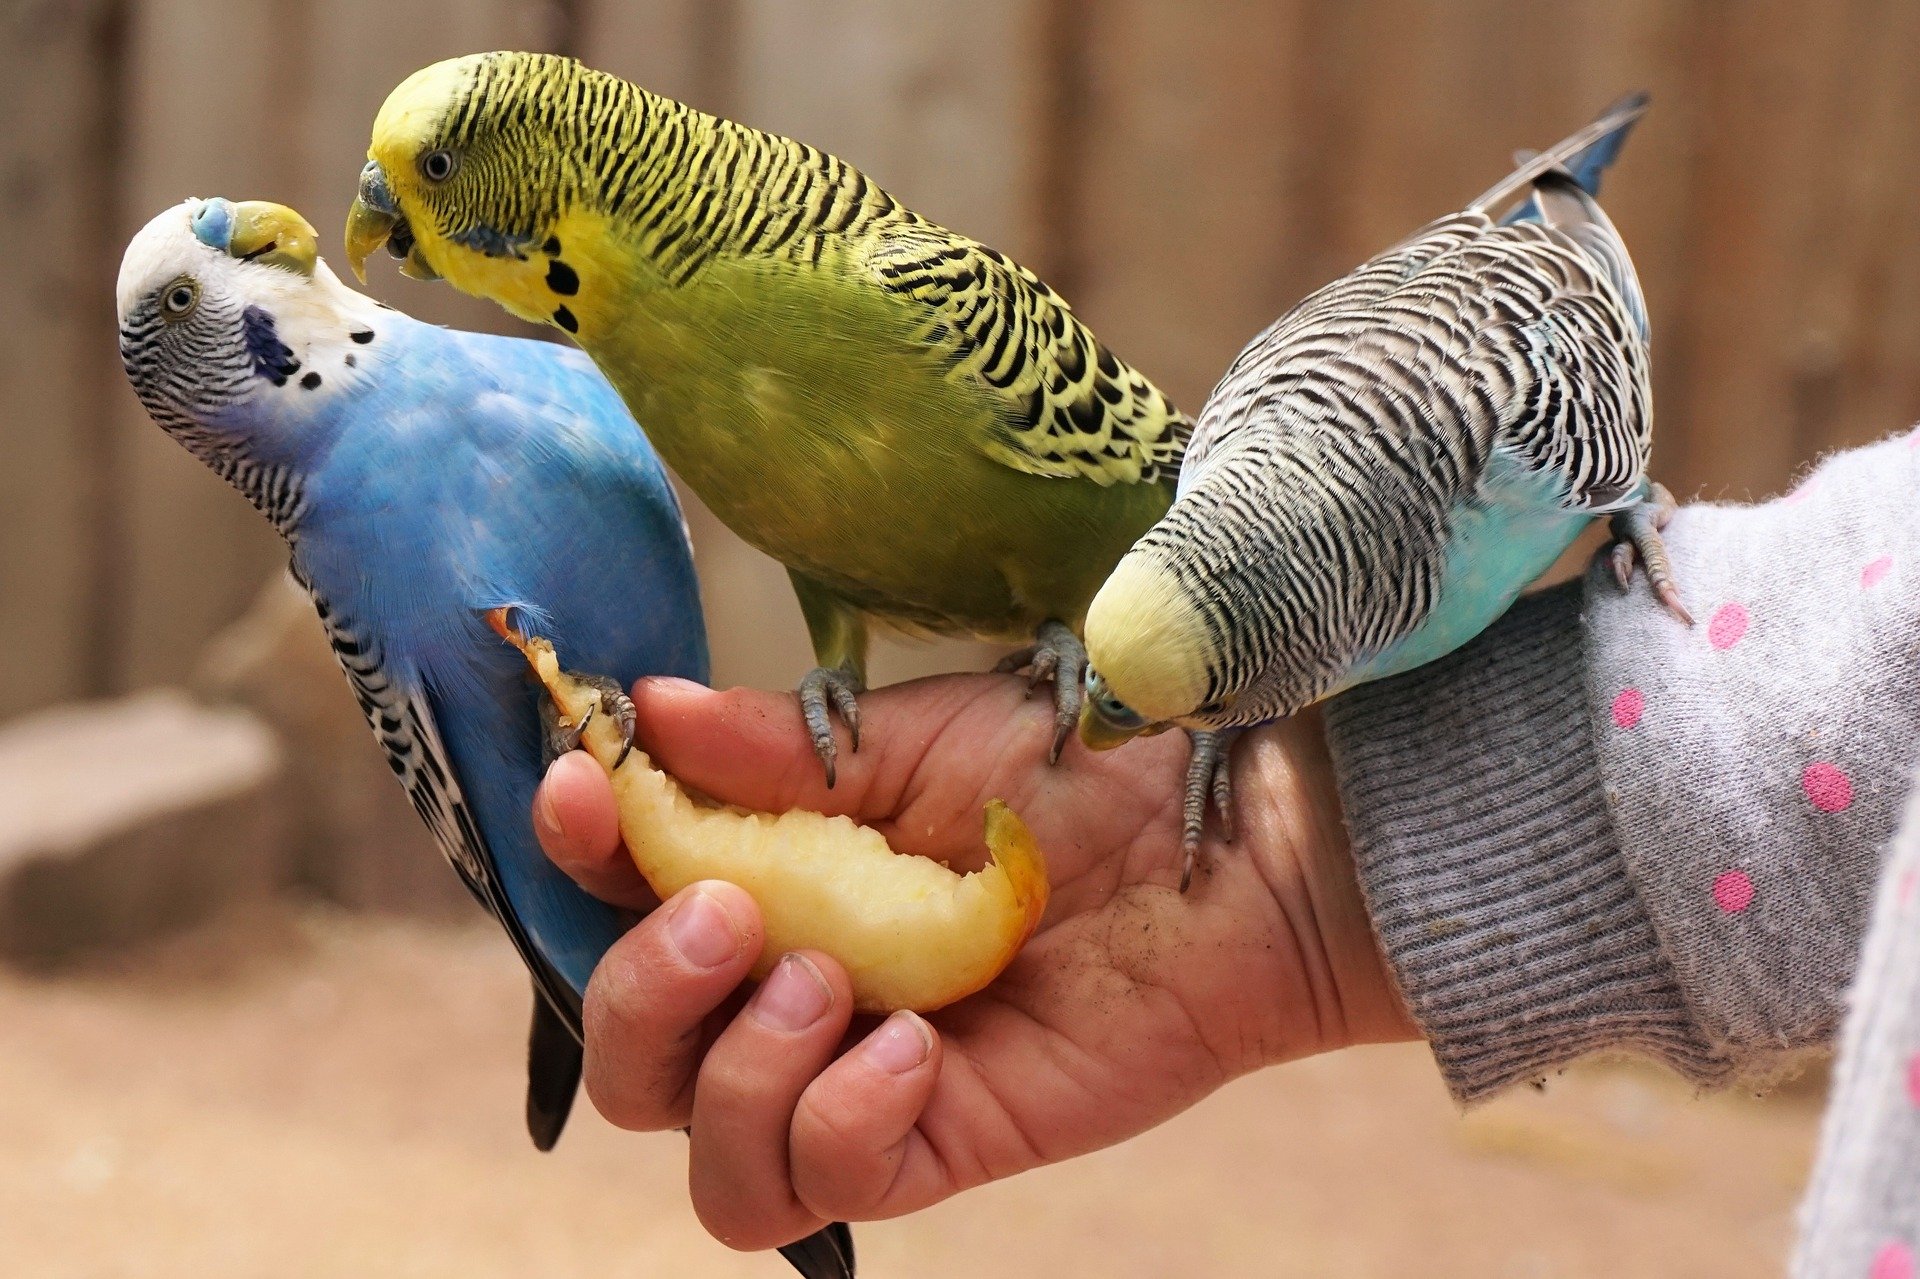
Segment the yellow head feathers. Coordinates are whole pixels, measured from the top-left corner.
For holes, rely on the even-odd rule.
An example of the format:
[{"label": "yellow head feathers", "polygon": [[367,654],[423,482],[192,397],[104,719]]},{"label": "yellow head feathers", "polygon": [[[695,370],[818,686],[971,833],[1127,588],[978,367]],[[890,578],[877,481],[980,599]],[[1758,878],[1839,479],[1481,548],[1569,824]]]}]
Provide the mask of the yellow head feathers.
[{"label": "yellow head feathers", "polygon": [[1085,636],[1090,666],[1104,683],[1107,692],[1150,724],[1176,721],[1192,714],[1207,699],[1209,638],[1202,617],[1165,562],[1156,553],[1134,549],[1123,558],[1097,594],[1086,617]]},{"label": "yellow head feathers", "polygon": [[377,114],[371,133],[368,158],[391,167],[411,167],[426,144],[441,133],[455,105],[461,102],[475,83],[479,69],[488,59],[510,55],[492,54],[473,54],[432,64],[411,74],[391,92]]},{"label": "yellow head feathers", "polygon": [[402,270],[415,278],[432,279],[437,275],[419,246],[419,237],[438,240],[426,195],[452,175],[458,158],[445,141],[456,110],[470,99],[481,67],[493,55],[479,54],[443,61],[414,72],[391,92],[376,116],[358,194],[351,210],[345,237],[348,260],[358,278],[365,282],[365,259],[384,244],[404,263]]},{"label": "yellow head feathers", "polygon": [[[581,167],[573,143],[595,123],[576,109],[576,89],[590,73],[570,59],[544,54],[488,53],[440,62],[415,73],[394,89],[376,117],[358,196],[350,213],[346,236],[349,260],[364,279],[364,258],[383,245],[404,262],[403,272],[424,279],[444,277],[462,291],[491,298],[519,317],[580,333],[582,303],[574,297],[580,272],[575,262],[561,261],[556,232],[578,200]],[[595,84],[618,83],[601,75]]]}]

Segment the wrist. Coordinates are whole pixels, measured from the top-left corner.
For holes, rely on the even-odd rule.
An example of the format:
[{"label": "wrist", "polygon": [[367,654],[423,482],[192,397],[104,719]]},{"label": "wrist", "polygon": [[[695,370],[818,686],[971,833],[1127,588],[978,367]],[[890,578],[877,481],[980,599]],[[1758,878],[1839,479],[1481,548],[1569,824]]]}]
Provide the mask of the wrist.
[{"label": "wrist", "polygon": [[1311,710],[1249,733],[1240,745],[1235,784],[1240,819],[1236,845],[1254,862],[1271,902],[1269,916],[1276,947],[1289,947],[1299,958],[1302,988],[1311,1008],[1276,1009],[1278,1030],[1264,1039],[1266,1065],[1360,1044],[1415,1040],[1420,1034],[1403,1001],[1371,921],[1355,869],[1332,764],[1318,711]]}]

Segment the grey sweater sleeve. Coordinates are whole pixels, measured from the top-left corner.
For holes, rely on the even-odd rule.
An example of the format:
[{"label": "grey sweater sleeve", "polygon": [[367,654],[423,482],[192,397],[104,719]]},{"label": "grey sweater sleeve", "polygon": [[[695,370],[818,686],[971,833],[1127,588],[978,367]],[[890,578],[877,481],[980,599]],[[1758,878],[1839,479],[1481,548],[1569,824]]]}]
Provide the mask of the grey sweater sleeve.
[{"label": "grey sweater sleeve", "polygon": [[1789,497],[1761,506],[1689,506],[1665,530],[1678,582],[1699,623],[1688,629],[1659,609],[1642,582],[1623,594],[1603,572],[1522,602],[1472,645],[1416,673],[1353,690],[1328,707],[1327,723],[1363,888],[1393,972],[1456,1097],[1468,1102],[1596,1052],[1649,1054],[1704,1085],[1767,1081],[1800,1054],[1833,1039],[1881,859],[1920,751],[1920,701],[1912,687],[1920,645],[1920,453],[1907,436],[1829,459]]}]

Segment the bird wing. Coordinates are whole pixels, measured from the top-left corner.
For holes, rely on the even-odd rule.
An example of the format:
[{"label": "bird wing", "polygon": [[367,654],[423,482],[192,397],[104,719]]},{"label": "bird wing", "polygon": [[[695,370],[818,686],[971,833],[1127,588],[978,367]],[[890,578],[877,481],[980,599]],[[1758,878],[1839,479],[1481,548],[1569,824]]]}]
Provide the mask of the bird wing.
[{"label": "bird wing", "polygon": [[1308,374],[1323,359],[1345,355],[1352,344],[1350,334],[1359,328],[1354,317],[1367,315],[1397,291],[1405,288],[1437,258],[1477,239],[1492,225],[1484,215],[1470,211],[1443,217],[1307,296],[1247,344],[1220,379],[1191,435],[1179,481],[1183,493],[1229,440],[1264,418],[1257,407],[1274,398],[1275,387],[1290,374]]},{"label": "bird wing", "polygon": [[1533,201],[1538,205],[1540,221],[1573,239],[1615,287],[1641,341],[1651,342],[1650,321],[1644,294],[1624,241],[1591,192],[1568,171],[1556,170],[1543,175],[1535,184]]},{"label": "bird wing", "polygon": [[1068,303],[1034,274],[993,249],[930,224],[916,223],[884,229],[866,258],[866,268],[884,290],[914,307],[913,339],[944,356],[952,373],[982,382],[1004,408],[986,452],[1004,465],[1035,475],[1090,480],[1101,485],[1164,482],[1178,470],[1193,425],[1156,387],[1106,349],[1073,313]]},{"label": "bird wing", "polygon": [[468,890],[499,921],[532,974],[534,987],[578,1039],[581,1033],[581,1000],[533,942],[501,883],[497,863],[458,781],[438,724],[431,692],[390,667],[378,643],[331,606],[295,569],[295,575],[313,598],[333,652],[387,760],[415,810]]},{"label": "bird wing", "polygon": [[1607,513],[1637,500],[1645,482],[1652,422],[1648,369],[1650,326],[1644,296],[1624,242],[1599,205],[1570,172],[1560,168],[1537,176],[1532,190],[1544,230],[1529,234],[1524,225],[1496,232],[1504,253],[1497,269],[1504,275],[1530,274],[1545,287],[1536,314],[1505,316],[1482,332],[1480,368],[1520,360],[1526,367],[1516,378],[1497,372],[1489,383],[1512,388],[1512,412],[1497,439],[1532,471],[1555,479],[1567,509]]},{"label": "bird wing", "polygon": [[[1211,396],[1190,444],[1181,478],[1182,492],[1236,434],[1259,420],[1286,373],[1318,367],[1365,378],[1365,364],[1383,362],[1406,350],[1406,341],[1380,341],[1381,329],[1435,345],[1450,359],[1438,372],[1456,382],[1444,391],[1499,424],[1498,443],[1530,469],[1559,477],[1570,509],[1610,510],[1630,499],[1643,480],[1652,426],[1645,365],[1650,330],[1645,299],[1623,241],[1594,198],[1599,182],[1651,99],[1637,92],[1614,102],[1592,122],[1544,152],[1517,155],[1515,169],[1461,212],[1441,218],[1300,303],[1245,348]],[[1524,195],[1527,200],[1497,225],[1489,215]]]},{"label": "bird wing", "polygon": [[1534,187],[1544,215],[1540,221],[1501,226],[1476,209],[1447,216],[1304,300],[1244,349],[1209,400],[1194,434],[1181,479],[1182,491],[1248,432],[1286,411],[1293,419],[1425,430],[1449,423],[1463,430],[1461,458],[1498,450],[1548,481],[1565,509],[1606,512],[1632,501],[1643,483],[1652,432],[1645,303],[1623,242],[1595,203],[1568,174],[1544,174]]}]

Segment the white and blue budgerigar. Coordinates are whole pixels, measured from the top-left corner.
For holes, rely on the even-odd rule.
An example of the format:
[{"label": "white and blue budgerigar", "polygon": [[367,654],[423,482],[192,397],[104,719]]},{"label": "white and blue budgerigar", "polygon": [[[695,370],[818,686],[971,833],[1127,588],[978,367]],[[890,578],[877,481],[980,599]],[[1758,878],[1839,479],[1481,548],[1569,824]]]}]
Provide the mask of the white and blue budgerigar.
[{"label": "white and blue budgerigar", "polygon": [[[620,690],[647,673],[707,680],[708,654],[686,527],[662,466],[617,393],[581,352],[542,342],[452,331],[416,321],[345,286],[318,255],[313,229],[297,212],[277,204],[191,199],[158,215],[129,243],[116,284],[120,351],[134,390],[153,419],[259,509],[289,543],[293,573],[311,594],[333,649],[397,777],[462,880],[507,932],[532,975],[534,990],[526,1122],[542,1150],[558,1140],[581,1078],[582,996],[597,961],[634,920],[581,890],[543,857],[530,822],[534,792],[548,754],[572,745],[496,624],[548,638],[592,677],[630,737],[632,708]],[[779,1250],[808,1279],[852,1279],[855,1261],[848,1227],[835,1223]]]},{"label": "white and blue budgerigar", "polygon": [[1611,517],[1618,540],[1612,564],[1624,587],[1638,557],[1659,600],[1686,622],[1660,537],[1672,499],[1647,477],[1652,424],[1647,309],[1625,245],[1593,195],[1647,98],[1634,94],[1549,151],[1530,157],[1482,197],[1305,299],[1243,350],[1201,411],[1170,511],[1126,554],[1095,597],[1086,624],[1088,687],[1079,733],[1096,750],[1171,724],[1196,732],[1186,798],[1184,888],[1210,801],[1228,818],[1226,750],[1239,729],[1287,716],[1353,685],[1407,671],[1449,653],[1484,630],[1598,517]]},{"label": "white and blue budgerigar", "polygon": [[619,398],[581,354],[546,343],[452,331],[419,322],[345,287],[317,255],[311,226],[283,205],[193,199],[157,215],[128,245],[117,285],[120,351],[132,385],[154,421],[251,500],[289,543],[293,575],[310,591],[329,640],[396,776],[467,887],[504,927],[532,974],[536,992],[528,1104],[529,1129],[543,1150],[559,1136],[578,1083],[581,996],[596,961],[632,921],[580,890],[541,855],[531,824],[531,802],[543,765],[541,703],[518,654],[486,625],[487,611],[504,607],[590,668],[624,683],[653,672],[705,680],[708,654],[683,518],[661,467]]}]

